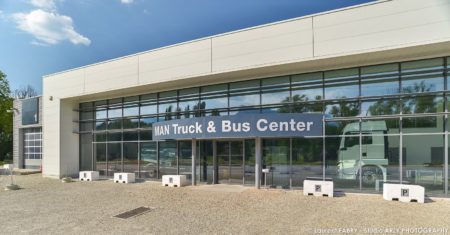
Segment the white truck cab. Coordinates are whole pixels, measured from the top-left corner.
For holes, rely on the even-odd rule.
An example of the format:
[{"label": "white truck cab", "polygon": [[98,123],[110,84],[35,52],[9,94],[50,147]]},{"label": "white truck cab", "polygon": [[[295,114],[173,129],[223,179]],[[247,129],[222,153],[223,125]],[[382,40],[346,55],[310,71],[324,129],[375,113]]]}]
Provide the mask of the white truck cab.
[{"label": "white truck cab", "polygon": [[386,134],[387,132],[387,127],[385,121],[366,121],[361,123],[361,131],[362,135],[361,144],[361,156],[360,158],[359,139],[359,122],[351,123],[347,124],[344,128],[339,147],[337,172],[340,179],[352,179],[359,180],[359,174],[361,174],[363,184],[368,185],[374,185],[376,180],[381,179],[386,180],[386,168],[388,164],[388,143]]}]

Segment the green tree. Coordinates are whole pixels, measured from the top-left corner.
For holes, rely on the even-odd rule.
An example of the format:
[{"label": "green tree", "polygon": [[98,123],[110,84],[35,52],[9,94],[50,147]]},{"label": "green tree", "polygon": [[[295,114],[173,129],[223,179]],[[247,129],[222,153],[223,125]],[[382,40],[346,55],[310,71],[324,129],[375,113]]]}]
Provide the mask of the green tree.
[{"label": "green tree", "polygon": [[10,89],[8,80],[6,79],[6,75],[0,70],[0,161],[7,159],[12,159],[12,141],[13,123],[13,119],[12,121],[13,115],[9,111],[13,106],[13,100],[10,96]]}]

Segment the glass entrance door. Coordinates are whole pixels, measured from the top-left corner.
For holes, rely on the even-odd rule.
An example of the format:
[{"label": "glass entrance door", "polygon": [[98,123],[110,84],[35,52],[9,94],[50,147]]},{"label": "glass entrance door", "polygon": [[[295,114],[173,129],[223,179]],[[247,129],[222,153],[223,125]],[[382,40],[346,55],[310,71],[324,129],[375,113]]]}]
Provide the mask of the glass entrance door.
[{"label": "glass entrance door", "polygon": [[243,141],[217,141],[217,145],[218,183],[235,184],[243,184],[244,168],[243,160],[244,158],[244,146]]}]

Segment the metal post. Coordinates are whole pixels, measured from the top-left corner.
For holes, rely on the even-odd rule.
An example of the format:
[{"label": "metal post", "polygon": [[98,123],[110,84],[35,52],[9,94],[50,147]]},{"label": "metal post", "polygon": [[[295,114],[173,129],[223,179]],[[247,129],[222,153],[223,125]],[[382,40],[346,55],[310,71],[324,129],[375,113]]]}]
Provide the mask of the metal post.
[{"label": "metal post", "polygon": [[360,117],[359,122],[359,189],[362,190],[362,120]]},{"label": "metal post", "polygon": [[261,138],[257,137],[255,140],[255,181],[255,187],[258,189],[260,189],[261,174],[262,154],[262,149]]},{"label": "metal post", "polygon": [[196,186],[196,165],[197,147],[197,143],[196,139],[192,139],[192,175],[191,179],[193,187],[195,184]]}]

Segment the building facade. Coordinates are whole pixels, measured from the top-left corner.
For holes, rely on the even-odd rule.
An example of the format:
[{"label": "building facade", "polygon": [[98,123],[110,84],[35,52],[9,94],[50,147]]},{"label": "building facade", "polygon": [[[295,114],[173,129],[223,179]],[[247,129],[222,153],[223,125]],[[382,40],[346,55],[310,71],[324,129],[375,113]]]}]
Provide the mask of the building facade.
[{"label": "building facade", "polygon": [[[81,170],[98,170],[103,177],[111,177],[114,172],[131,172],[144,179],[159,179],[166,174],[185,174],[193,184],[226,183],[274,187],[289,189],[301,188],[305,177],[324,177],[333,179],[338,190],[378,193],[384,181],[424,185],[428,195],[448,196],[448,105],[450,50],[450,3],[446,1],[393,0],[375,2],[261,26],[187,42],[71,70],[44,77],[43,111],[44,115],[43,142],[43,175],[51,178],[77,174]],[[289,136],[269,138],[263,136],[191,139],[154,140],[153,123],[213,116],[233,116],[283,114],[322,114],[322,135],[302,137]],[[270,169],[269,174],[262,176],[262,169]]]},{"label": "building facade", "polygon": [[13,100],[13,112],[14,116],[13,121],[13,163],[15,168],[26,169],[41,169],[42,162],[42,117],[43,119],[42,110],[42,97],[34,97],[30,98]]}]

